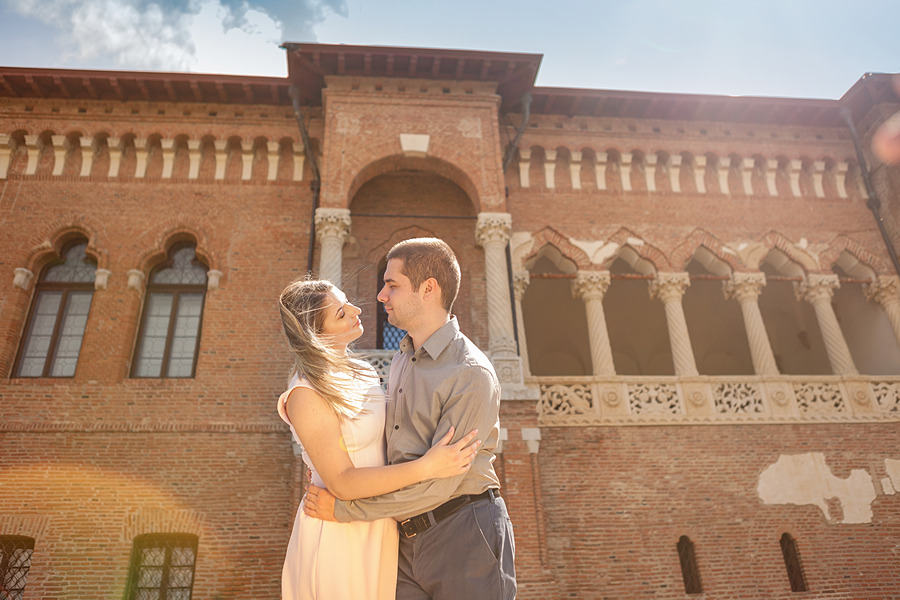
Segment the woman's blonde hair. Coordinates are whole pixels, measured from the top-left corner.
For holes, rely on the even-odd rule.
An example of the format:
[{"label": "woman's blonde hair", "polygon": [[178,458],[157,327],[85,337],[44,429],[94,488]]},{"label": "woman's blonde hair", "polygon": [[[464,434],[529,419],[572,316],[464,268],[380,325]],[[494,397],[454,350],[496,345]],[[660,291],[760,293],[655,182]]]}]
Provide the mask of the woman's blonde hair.
[{"label": "woman's blonde hair", "polygon": [[364,391],[353,385],[353,379],[371,377],[371,371],[354,360],[351,354],[337,351],[328,344],[327,338],[323,336],[323,326],[325,318],[325,306],[330,296],[336,289],[330,281],[302,279],[291,283],[280,293],[279,306],[283,328],[294,359],[292,374],[303,377],[326,401],[338,416],[351,416],[358,414],[364,403]]}]

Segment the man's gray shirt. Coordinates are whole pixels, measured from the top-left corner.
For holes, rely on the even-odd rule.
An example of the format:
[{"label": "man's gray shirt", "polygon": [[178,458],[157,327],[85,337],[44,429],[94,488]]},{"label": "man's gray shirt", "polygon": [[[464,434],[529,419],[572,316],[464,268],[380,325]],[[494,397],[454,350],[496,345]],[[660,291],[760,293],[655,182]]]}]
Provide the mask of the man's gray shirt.
[{"label": "man's gray shirt", "polygon": [[389,397],[385,422],[388,464],[396,464],[413,460],[421,456],[454,426],[454,442],[473,429],[478,429],[477,439],[484,441],[472,466],[466,474],[455,477],[427,480],[382,496],[348,501],[335,500],[334,514],[337,521],[371,520],[388,517],[404,519],[432,509],[455,497],[466,494],[478,494],[489,488],[499,488],[499,482],[493,467],[499,436],[500,385],[490,360],[459,330],[456,318],[452,317],[450,321],[435,332],[418,350],[414,350],[411,338],[407,335],[400,343],[398,352],[393,358],[388,389]]}]

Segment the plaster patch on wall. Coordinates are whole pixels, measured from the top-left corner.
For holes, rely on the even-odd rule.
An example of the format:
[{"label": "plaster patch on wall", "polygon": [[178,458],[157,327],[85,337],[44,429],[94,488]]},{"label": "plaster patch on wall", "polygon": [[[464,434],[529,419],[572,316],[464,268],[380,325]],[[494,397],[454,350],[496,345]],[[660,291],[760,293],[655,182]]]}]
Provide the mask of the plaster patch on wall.
[{"label": "plaster patch on wall", "polygon": [[[840,479],[831,472],[822,453],[807,453],[796,455],[782,455],[776,462],[765,469],[759,476],[758,495],[765,504],[813,504],[821,510],[828,521],[847,524],[856,523],[870,523],[873,519],[871,504],[877,496],[871,475],[864,470],[854,469],[847,479]],[[828,505],[828,500],[837,500],[840,504],[843,515],[840,519],[831,515]]]},{"label": "plaster patch on wall", "polygon": [[476,117],[468,117],[461,120],[458,125],[458,130],[464,138],[468,138],[481,139],[482,137],[481,119]]},{"label": "plaster patch on wall", "polygon": [[[893,491],[885,493],[893,493],[900,490],[900,460],[885,458],[885,470],[890,481],[890,489]],[[883,488],[884,486],[886,491],[888,488],[883,483]]]},{"label": "plaster patch on wall", "polygon": [[644,245],[644,241],[642,239],[633,237],[628,237],[626,241],[627,244],[637,248],[641,247]]}]

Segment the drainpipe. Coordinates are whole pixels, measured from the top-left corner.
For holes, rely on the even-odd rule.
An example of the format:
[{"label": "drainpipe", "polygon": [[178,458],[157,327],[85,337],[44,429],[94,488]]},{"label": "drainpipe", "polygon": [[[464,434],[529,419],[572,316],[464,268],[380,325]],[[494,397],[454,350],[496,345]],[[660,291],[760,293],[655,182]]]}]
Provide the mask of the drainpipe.
[{"label": "drainpipe", "polygon": [[868,197],[866,204],[872,213],[877,224],[887,250],[889,254],[896,273],[900,276],[900,263],[895,249],[890,239],[880,213],[881,203],[871,179],[864,154],[861,147],[858,134],[853,122],[851,110],[847,107],[842,107],[839,112],[847,124],[851,134],[860,168]]},{"label": "drainpipe", "polygon": [[316,232],[315,215],[316,211],[319,206],[321,179],[319,170],[315,155],[311,150],[310,140],[300,105],[300,89],[296,84],[292,84],[289,89],[289,93],[292,103],[294,116],[300,132],[305,154],[310,163],[313,175],[310,187],[313,193],[312,212],[311,211],[309,238],[307,268],[307,276],[313,272],[313,264]]},{"label": "drainpipe", "polygon": [[[528,125],[530,118],[530,105],[533,97],[528,93],[524,93],[520,100],[523,111],[523,118],[521,123],[517,130],[513,140],[507,148],[502,167],[502,172],[505,173],[511,163],[519,143]],[[513,321],[513,332],[517,350],[517,355],[520,355],[519,339],[518,332],[514,284],[512,268],[510,242],[507,241],[505,252],[507,265],[508,281],[512,317]],[[508,186],[505,191],[508,198]]]}]

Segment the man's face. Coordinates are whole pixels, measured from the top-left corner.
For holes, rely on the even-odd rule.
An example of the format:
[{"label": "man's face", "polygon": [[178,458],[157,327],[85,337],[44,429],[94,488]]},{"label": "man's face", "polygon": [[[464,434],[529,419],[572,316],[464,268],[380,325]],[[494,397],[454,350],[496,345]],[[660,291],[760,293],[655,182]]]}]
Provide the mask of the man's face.
[{"label": "man's face", "polygon": [[408,332],[415,325],[422,316],[424,307],[423,300],[417,290],[413,290],[411,283],[408,277],[402,273],[403,259],[390,259],[384,275],[384,286],[377,296],[377,300],[383,303],[388,316],[388,321],[393,325]]}]

